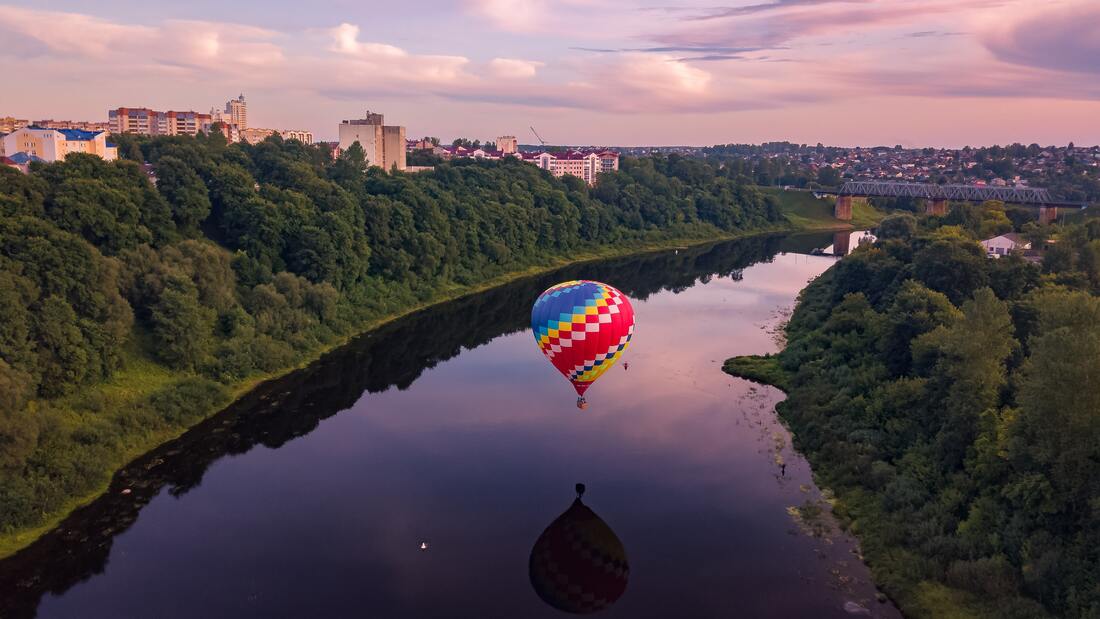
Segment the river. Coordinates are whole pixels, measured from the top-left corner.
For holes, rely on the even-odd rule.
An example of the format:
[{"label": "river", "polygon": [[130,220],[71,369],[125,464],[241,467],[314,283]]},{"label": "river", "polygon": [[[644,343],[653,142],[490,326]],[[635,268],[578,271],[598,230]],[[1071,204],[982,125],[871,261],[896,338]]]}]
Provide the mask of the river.
[{"label": "river", "polygon": [[[731,355],[776,351],[775,331],[802,287],[836,260],[810,252],[833,244],[833,234],[748,239],[571,267],[418,312],[359,338],[299,372],[261,386],[220,414],[128,466],[116,476],[107,494],[74,514],[32,546],[0,563],[0,617],[562,617],[534,593],[527,569],[532,547],[539,535],[574,500],[574,483],[586,484],[584,502],[616,533],[630,559],[627,590],[600,617],[897,617],[892,605],[879,603],[855,541],[837,529],[809,470],[774,413],[780,391],[724,375],[720,364]],[[578,412],[572,388],[539,353],[528,328],[531,302],[549,284],[580,277],[615,285],[632,299],[638,326],[624,357],[588,391],[589,409]],[[799,518],[821,509],[820,518]]]}]

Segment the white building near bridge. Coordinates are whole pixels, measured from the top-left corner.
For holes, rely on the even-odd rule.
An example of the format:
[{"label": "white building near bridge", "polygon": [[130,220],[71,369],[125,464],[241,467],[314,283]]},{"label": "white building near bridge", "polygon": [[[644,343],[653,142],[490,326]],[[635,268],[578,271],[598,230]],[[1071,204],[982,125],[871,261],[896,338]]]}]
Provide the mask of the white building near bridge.
[{"label": "white building near bridge", "polygon": [[1031,249],[1031,243],[1016,233],[1008,233],[988,239],[979,242],[985,250],[988,257],[997,258],[1010,254],[1017,251],[1022,251]]}]

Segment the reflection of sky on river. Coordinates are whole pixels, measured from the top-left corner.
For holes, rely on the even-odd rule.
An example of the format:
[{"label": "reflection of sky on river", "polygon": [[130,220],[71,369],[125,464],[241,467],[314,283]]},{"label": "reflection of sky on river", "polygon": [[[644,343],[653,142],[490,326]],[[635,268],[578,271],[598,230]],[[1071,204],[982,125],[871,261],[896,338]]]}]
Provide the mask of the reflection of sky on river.
[{"label": "reflection of sky on river", "polygon": [[[793,534],[784,508],[806,499],[798,484],[810,482],[805,462],[788,454],[787,478],[781,482],[760,428],[750,425],[751,413],[775,421],[770,409],[779,394],[767,388],[748,401],[750,384],[721,374],[721,361],[731,355],[775,350],[765,326],[777,308],[789,306],[804,283],[832,263],[832,258],[783,255],[745,270],[743,280],[717,279],[676,294],[667,291],[635,303],[638,330],[622,361],[589,390],[590,409],[578,412],[572,388],[539,353],[528,331],[500,338],[425,372],[409,389],[364,396],[352,409],[324,421],[317,430],[276,450],[260,447],[213,464],[200,486],[177,500],[162,494],[145,509],[137,523],[117,539],[106,573],[42,603],[41,617],[90,616],[80,608],[112,609],[113,616],[440,616],[533,617],[558,615],[534,596],[527,579],[527,553],[543,528],[570,504],[574,482],[587,483],[586,503],[610,524],[626,546],[632,570],[627,592],[605,617],[843,616],[844,597],[829,588],[828,563],[816,557],[812,540]],[[430,542],[429,552],[416,551],[421,539]]]}]

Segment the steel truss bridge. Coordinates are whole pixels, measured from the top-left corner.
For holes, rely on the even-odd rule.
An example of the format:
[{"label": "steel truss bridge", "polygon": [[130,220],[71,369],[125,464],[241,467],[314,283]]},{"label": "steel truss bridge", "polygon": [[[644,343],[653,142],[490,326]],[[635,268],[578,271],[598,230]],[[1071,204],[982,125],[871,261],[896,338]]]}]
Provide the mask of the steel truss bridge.
[{"label": "steel truss bridge", "polygon": [[868,197],[916,198],[932,201],[967,201],[980,202],[988,200],[997,200],[1007,203],[1046,206],[1083,207],[1083,203],[1062,201],[1053,199],[1046,188],[961,185],[945,185],[881,181],[848,181],[835,194],[839,196]]}]

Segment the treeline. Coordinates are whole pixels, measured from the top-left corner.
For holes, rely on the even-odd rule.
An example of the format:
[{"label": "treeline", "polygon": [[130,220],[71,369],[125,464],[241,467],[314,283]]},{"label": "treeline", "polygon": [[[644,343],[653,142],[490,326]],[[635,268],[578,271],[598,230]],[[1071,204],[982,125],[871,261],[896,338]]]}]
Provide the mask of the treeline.
[{"label": "treeline", "polygon": [[855,251],[805,289],[787,328],[788,343],[778,361],[790,376],[789,398],[779,407],[822,482],[839,495],[838,512],[851,518],[878,582],[914,616],[946,616],[945,600],[978,614],[1000,617],[1100,617],[1100,296],[1100,220],[1065,228],[1031,229],[1037,245],[1048,236],[1055,241],[1038,265],[1015,255],[989,260],[974,239],[1010,225],[996,208],[985,214],[971,206],[944,218],[890,217],[880,225],[878,243]]},{"label": "treeline", "polygon": [[[921,155],[950,154],[952,164],[931,174],[927,182],[938,184],[965,184],[976,178],[988,181],[995,179],[1010,179],[1018,175],[1032,186],[1046,188],[1061,201],[1100,202],[1100,171],[1096,166],[1097,147],[1075,148],[1072,143],[1065,147],[1014,144],[979,148],[967,147],[955,150],[927,148],[921,149]],[[852,163],[841,176],[840,170],[820,165],[852,156],[852,148],[773,142],[759,145],[739,144],[717,145],[700,150],[703,157],[730,170],[731,174],[749,179],[752,183],[764,186],[779,185],[807,188],[835,187],[849,179],[862,177],[869,168],[867,163]],[[872,149],[880,158],[891,151],[903,151],[901,145],[890,148],[878,147]],[[912,200],[901,200],[901,208],[907,208],[904,204],[917,204]]]},{"label": "treeline", "polygon": [[[115,135],[123,159],[112,163],[77,153],[55,164],[33,166],[30,175],[0,168],[0,392],[0,532],[29,526],[104,480],[121,453],[138,450],[153,436],[187,425],[228,397],[228,387],[254,376],[292,366],[306,354],[376,319],[488,279],[588,249],[673,238],[705,238],[747,229],[775,226],[781,219],[774,200],[736,182],[705,162],[676,158],[624,159],[621,171],[603,176],[593,189],[574,177],[557,178],[519,161],[447,163],[428,173],[404,174],[365,168],[363,151],[355,145],[334,162],[319,148],[273,138],[257,145],[228,144],[219,136],[145,138]],[[94,389],[123,369],[129,383]]]}]

